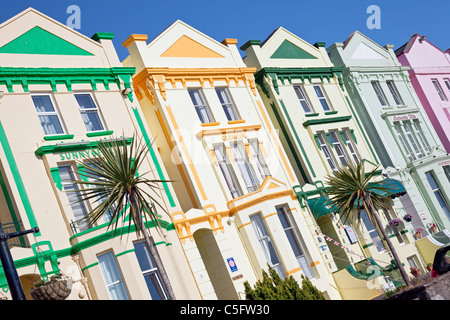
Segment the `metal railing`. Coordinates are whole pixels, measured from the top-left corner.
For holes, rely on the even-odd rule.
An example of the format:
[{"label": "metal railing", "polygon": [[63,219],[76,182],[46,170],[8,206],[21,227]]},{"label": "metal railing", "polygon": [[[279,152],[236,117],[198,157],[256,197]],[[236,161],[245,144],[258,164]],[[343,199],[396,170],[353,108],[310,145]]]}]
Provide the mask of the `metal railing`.
[{"label": "metal railing", "polygon": [[[10,233],[16,232],[20,231],[24,231],[24,227],[22,221],[18,220],[19,221],[15,221],[6,223],[2,223],[2,227],[5,233]],[[25,237],[24,235],[12,238],[7,239],[8,247],[10,248],[14,246],[16,246],[24,248],[29,248],[30,246],[27,242]]]}]

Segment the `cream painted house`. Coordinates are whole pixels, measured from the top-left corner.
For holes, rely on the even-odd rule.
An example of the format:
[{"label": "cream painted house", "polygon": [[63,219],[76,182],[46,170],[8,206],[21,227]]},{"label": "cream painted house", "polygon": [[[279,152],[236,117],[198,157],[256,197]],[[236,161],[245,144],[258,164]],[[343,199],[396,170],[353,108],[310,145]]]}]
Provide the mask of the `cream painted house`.
[{"label": "cream painted house", "polygon": [[275,129],[255,85],[254,76],[256,69],[245,66],[236,46],[238,40],[226,39],[220,43],[178,20],[147,44],[147,35],[132,34],[123,44],[131,54],[123,62],[124,67],[136,67],[136,74],[133,78],[133,85],[146,122],[157,145],[182,209],[171,214],[173,221],[203,299],[245,299],[244,282],[254,283],[262,277],[262,270],[271,265],[283,277],[291,275],[300,282],[302,274],[308,276],[314,285],[330,299],[341,299],[333,278],[320,252],[309,226],[315,223],[304,215],[292,188],[299,183]]},{"label": "cream painted house", "polygon": [[[142,115],[131,89],[131,77],[136,69],[121,65],[112,43],[113,33],[98,33],[89,38],[31,8],[0,24],[0,145],[0,175],[2,191],[0,195],[0,218],[6,231],[38,227],[40,232],[15,239],[11,250],[27,299],[33,282],[41,277],[47,278],[59,272],[74,279],[69,300],[149,299],[166,299],[165,288],[161,285],[159,271],[146,253],[147,249],[132,230],[125,228],[114,234],[108,228],[108,218],[93,227],[75,223],[86,214],[92,204],[85,202],[73,204],[79,194],[65,192],[75,188],[71,180],[83,171],[83,163],[101,156],[95,147],[100,139],[116,139],[122,136],[130,143],[134,133],[151,141],[151,134],[146,123],[141,121]],[[166,183],[155,195],[166,208],[169,215],[159,211],[163,232],[161,236],[149,226],[177,299],[199,299],[200,295],[186,259],[169,213],[181,211],[172,186]],[[168,177],[157,149],[152,148],[140,172],[148,172],[150,179],[164,179]],[[9,296],[6,280],[1,268],[0,281],[3,296]]]}]

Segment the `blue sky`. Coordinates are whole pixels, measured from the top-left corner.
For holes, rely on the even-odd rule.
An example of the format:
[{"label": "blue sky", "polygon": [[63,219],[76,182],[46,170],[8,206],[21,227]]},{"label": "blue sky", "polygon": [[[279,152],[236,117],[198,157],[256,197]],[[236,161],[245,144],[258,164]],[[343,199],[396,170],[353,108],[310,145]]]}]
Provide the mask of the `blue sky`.
[{"label": "blue sky", "polygon": [[[114,43],[121,61],[129,54],[121,44],[131,34],[147,34],[151,40],[178,18],[218,41],[228,38],[237,38],[239,47],[249,40],[263,40],[275,29],[281,26],[312,44],[316,42],[326,42],[327,47],[335,42],[343,42],[353,31],[358,30],[381,45],[392,44],[397,48],[404,44],[415,33],[428,36],[428,40],[443,50],[450,48],[448,21],[450,10],[450,0],[430,0],[426,1],[412,0],[348,0],[344,1],[322,0],[311,1],[299,0],[231,0],[227,1],[211,0],[158,0],[129,0],[125,1],[109,0],[13,0],[1,6],[0,15],[1,23],[31,6],[65,25],[71,14],[66,9],[71,5],[77,5],[81,12],[81,27],[78,31],[89,37],[98,32],[111,32],[115,34]],[[380,29],[368,29],[367,20],[372,16],[366,10],[371,4],[380,7]]]}]

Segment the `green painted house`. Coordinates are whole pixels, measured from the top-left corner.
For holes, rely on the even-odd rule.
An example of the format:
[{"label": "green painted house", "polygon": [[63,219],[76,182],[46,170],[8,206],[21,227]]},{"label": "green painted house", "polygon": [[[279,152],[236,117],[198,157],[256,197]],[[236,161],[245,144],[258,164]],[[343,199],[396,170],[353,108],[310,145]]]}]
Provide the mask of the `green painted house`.
[{"label": "green painted house", "polygon": [[[401,65],[397,59],[392,45],[381,46],[355,30],[344,43],[336,43],[328,48],[331,60],[336,66],[343,68],[342,77],[354,107],[368,133],[377,155],[385,169],[384,175],[402,182],[407,192],[405,196],[399,198],[405,210],[400,215],[412,214],[413,218],[410,223],[405,223],[405,228],[413,233],[418,228],[423,230],[422,235],[434,234],[435,239],[440,238],[445,243],[450,225],[450,180],[444,169],[450,159],[432,126],[411,84],[408,73],[409,67]],[[434,224],[437,228],[430,228]]]}]

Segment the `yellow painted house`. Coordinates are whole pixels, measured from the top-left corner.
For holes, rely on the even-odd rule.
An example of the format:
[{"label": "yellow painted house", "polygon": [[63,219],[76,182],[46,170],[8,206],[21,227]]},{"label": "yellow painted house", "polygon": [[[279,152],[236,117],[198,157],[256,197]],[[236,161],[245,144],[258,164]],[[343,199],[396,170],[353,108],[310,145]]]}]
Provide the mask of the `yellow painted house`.
[{"label": "yellow painted house", "polygon": [[[98,33],[89,38],[31,8],[0,24],[0,209],[0,219],[6,232],[12,232],[39,227],[39,232],[10,240],[10,249],[27,299],[31,299],[29,291],[34,281],[60,273],[73,279],[69,300],[152,299],[167,299],[167,293],[161,281],[160,274],[141,239],[137,239],[134,229],[121,228],[115,233],[108,229],[109,219],[106,215],[96,226],[77,223],[92,207],[92,202],[75,203],[81,193],[66,192],[77,188],[72,181],[82,172],[86,162],[91,162],[101,155],[96,147],[99,141],[125,138],[130,144],[134,135],[152,140],[147,124],[139,122],[142,117],[131,89],[131,77],[136,69],[122,66],[114,49],[112,33]],[[153,224],[149,226],[177,299],[199,299],[200,296],[191,273],[175,229],[169,213],[181,211],[171,184],[164,184],[162,189],[153,193],[168,213],[159,212],[162,234],[154,232]],[[167,174],[157,150],[152,149],[139,172],[148,172],[148,179],[167,179]],[[0,268],[0,295],[10,299],[10,293],[2,268]]]},{"label": "yellow painted house", "polygon": [[314,221],[305,218],[292,188],[299,183],[256,87],[254,76],[256,69],[244,66],[234,38],[219,42],[178,20],[149,42],[146,35],[133,34],[123,42],[130,54],[123,62],[124,67],[134,67],[133,87],[148,126],[159,150],[181,207],[180,211],[170,214],[187,258],[192,272],[203,299],[245,299],[243,283],[247,281],[251,284],[262,278],[262,270],[272,267],[283,277],[291,275],[299,281],[304,274],[330,299],[341,299],[330,271],[324,261],[310,229]]}]

